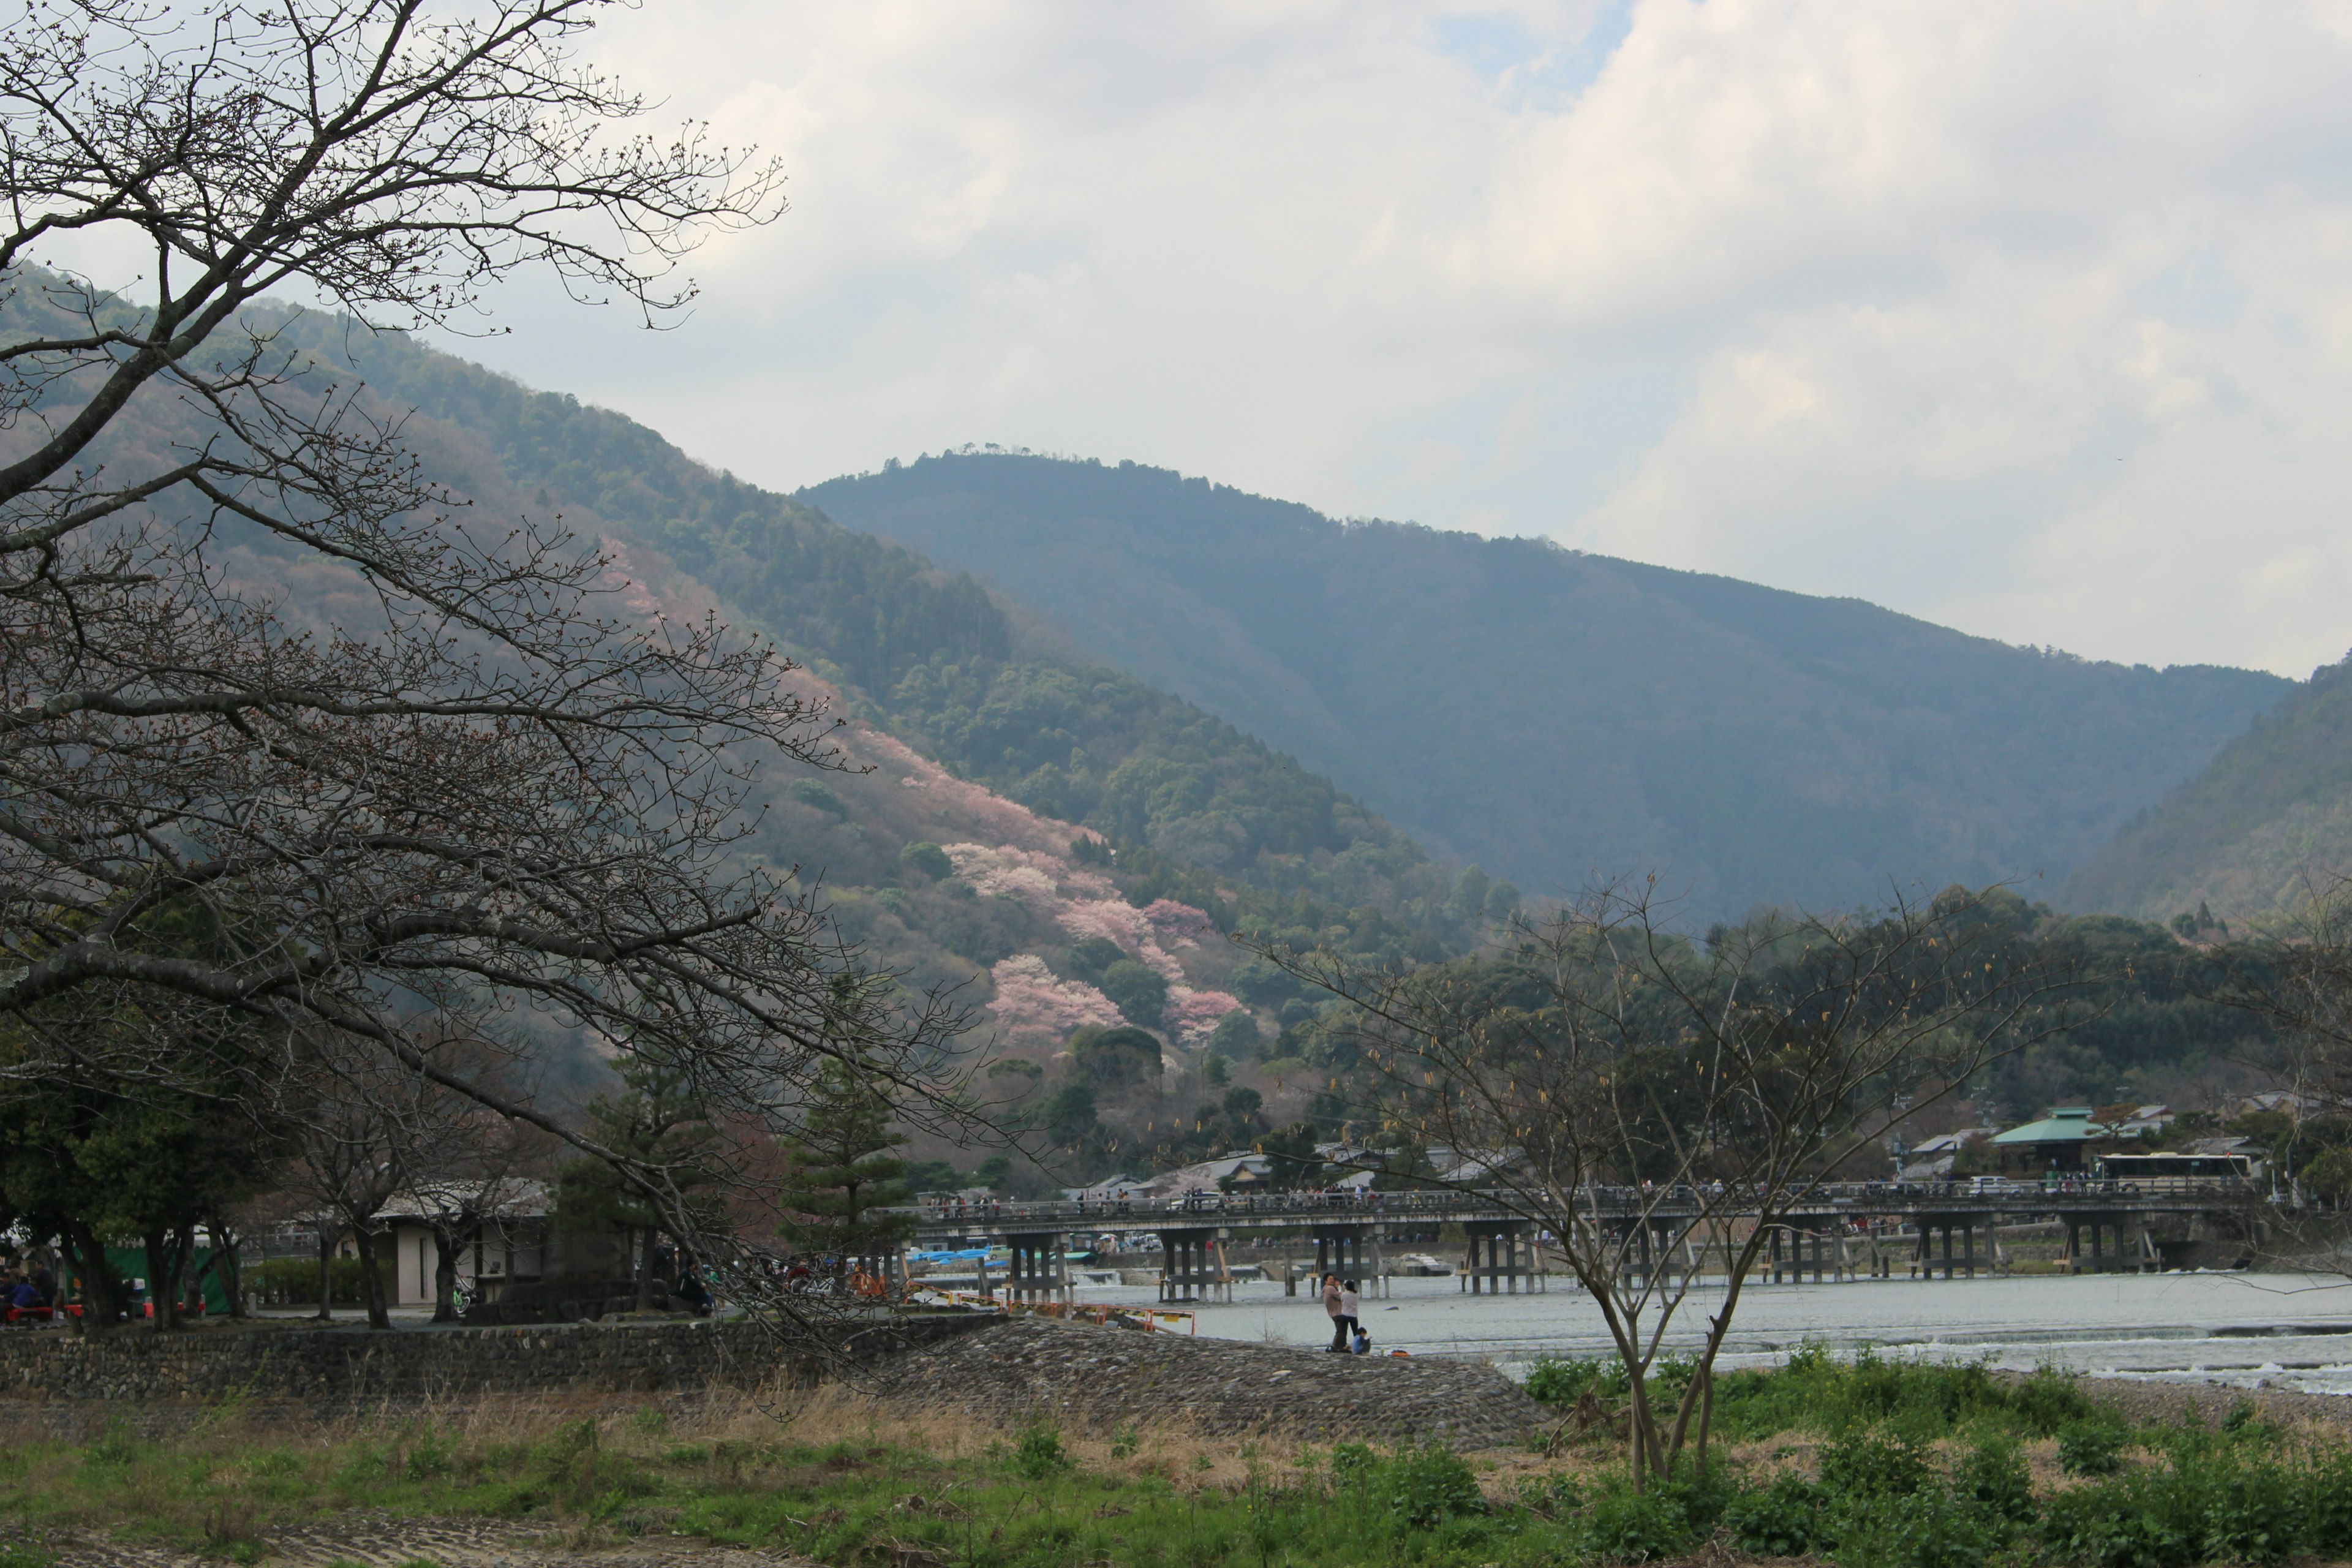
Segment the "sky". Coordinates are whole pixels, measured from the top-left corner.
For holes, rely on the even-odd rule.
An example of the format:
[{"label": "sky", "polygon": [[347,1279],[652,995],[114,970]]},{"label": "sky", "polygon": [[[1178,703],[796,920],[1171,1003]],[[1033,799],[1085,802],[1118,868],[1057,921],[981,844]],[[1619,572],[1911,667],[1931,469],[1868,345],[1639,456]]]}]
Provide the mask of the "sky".
[{"label": "sky", "polygon": [[1286,0],[1129,5],[658,0],[607,22],[589,51],[664,107],[783,159],[793,209],[764,229],[713,238],[691,263],[702,292],[689,319],[661,333],[526,280],[490,298],[497,337],[448,345],[530,382],[625,410],[712,465],[783,489],[972,442],[1161,465],[1331,512],[1554,539],[1570,547],[1877,603],[1984,636],[2136,663],[2240,663],[2301,677],[2352,646],[2352,5],[1653,1],[1491,6]]}]

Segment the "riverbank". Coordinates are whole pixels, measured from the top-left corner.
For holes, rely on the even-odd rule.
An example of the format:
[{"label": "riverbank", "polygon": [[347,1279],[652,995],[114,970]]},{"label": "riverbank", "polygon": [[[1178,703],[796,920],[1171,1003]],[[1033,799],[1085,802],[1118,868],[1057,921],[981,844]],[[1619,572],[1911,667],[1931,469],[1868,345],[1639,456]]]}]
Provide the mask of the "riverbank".
[{"label": "riverbank", "polygon": [[[2311,1393],[2352,1393],[2352,1284],[2343,1277],[2272,1273],[2180,1273],[1752,1286],[1744,1292],[1725,1356],[1727,1367],[1771,1365],[1798,1346],[1818,1342],[1846,1352],[1866,1347],[1932,1361],[1981,1361],[2021,1373],[2049,1363],[2098,1377],[2156,1378],[2251,1388],[2262,1384]],[[1389,1297],[1366,1300],[1361,1316],[1377,1349],[1403,1348],[1414,1355],[1482,1358],[1520,1376],[1536,1359],[1605,1354],[1612,1345],[1591,1299],[1556,1279],[1548,1294],[1465,1297],[1452,1279],[1395,1279]],[[1279,1285],[1235,1288],[1234,1303],[1192,1307],[1200,1335],[1311,1346],[1328,1335],[1328,1321],[1312,1298],[1284,1298]],[[1694,1291],[1668,1349],[1694,1346],[1721,1292],[1711,1285]],[[1141,1305],[1156,1300],[1146,1289],[1080,1290],[1081,1302]]]},{"label": "riverbank", "polygon": [[[2185,1521],[2159,1560],[2174,1565],[2269,1554],[2235,1533],[2256,1508],[2276,1550],[2332,1563],[2352,1543],[2352,1444],[2343,1424],[2304,1421],[2275,1394],[2209,1410],[2213,1390],[2143,1387],[2153,1405],[2125,1421],[2102,1387],[2053,1374],[2009,1380],[1971,1368],[1839,1362],[1811,1353],[1783,1370],[1744,1374],[1722,1385],[1711,1479],[1633,1492],[1624,1476],[1622,1410],[1572,1404],[1548,1411],[1543,1432],[1504,1447],[1314,1442],[1277,1432],[1205,1434],[1184,1407],[1136,1407],[1124,1424],[992,1417],[918,1382],[848,1386],[512,1397],[331,1417],[229,1402],[161,1440],[111,1420],[69,1442],[22,1430],[0,1435],[0,1561],[12,1568],[189,1568],[227,1561],[278,1568],[432,1563],[438,1568],[750,1568],[753,1564],[1175,1568],[1337,1568],[1399,1561],[1436,1568],[1599,1568],[1622,1561],[1729,1564],[1834,1563],[1921,1568],[1981,1562],[2093,1563],[2145,1519]],[[1126,1373],[1098,1360],[1094,1381],[1111,1386],[1178,1355],[1240,1384],[1303,1353],[1035,1322],[999,1326],[925,1353],[945,1373],[998,1333],[1007,1359],[1054,1351],[1063,1362],[1131,1342],[1158,1347]],[[1331,1374],[1384,1379],[1391,1370],[1332,1356]]]}]

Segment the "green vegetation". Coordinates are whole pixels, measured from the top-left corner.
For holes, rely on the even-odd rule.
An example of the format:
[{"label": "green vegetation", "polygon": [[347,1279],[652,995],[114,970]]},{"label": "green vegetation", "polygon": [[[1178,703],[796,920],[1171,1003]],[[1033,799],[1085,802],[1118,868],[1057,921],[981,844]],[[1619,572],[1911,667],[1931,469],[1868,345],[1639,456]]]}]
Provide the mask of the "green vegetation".
[{"label": "green vegetation", "polygon": [[[0,1464],[0,1518],[33,1541],[63,1527],[99,1528],[249,1561],[265,1528],[357,1510],[415,1516],[476,1516],[553,1527],[583,1547],[659,1534],[784,1549],[837,1565],[913,1560],[957,1564],[1342,1568],[1342,1564],[1599,1564],[1676,1557],[1716,1542],[1758,1559],[1815,1555],[1846,1568],[1967,1568],[1982,1563],[2179,1568],[2208,1563],[2263,1563],[2352,1548],[2352,1449],[2293,1436],[2244,1408],[2219,1430],[2122,1426],[2063,1375],[2001,1379],[1981,1369],[1838,1360],[1809,1349],[1778,1370],[1725,1376],[1717,1418],[1738,1436],[1730,1459],[1636,1493],[1615,1463],[1606,1366],[1545,1363],[1531,1381],[1587,1422],[1544,1457],[1343,1443],[1325,1452],[1258,1441],[1218,1447],[1120,1432],[1107,1442],[1080,1442],[1044,1423],[966,1444],[866,1419],[820,1430],[723,1417],[713,1427],[659,1410],[528,1428],[402,1419],[302,1435],[247,1430],[233,1416],[159,1443],[116,1426],[86,1446],[19,1442]],[[2096,1445],[2105,1443],[2108,1468],[2084,1472],[2063,1458]]]},{"label": "green vegetation", "polygon": [[1349,522],[1158,468],[983,453],[929,458],[799,492],[831,516],[978,574],[1139,679],[1176,692],[1350,787],[1393,821],[1547,892],[1580,887],[1593,872],[1662,871],[1702,920],[1770,900],[1832,908],[1883,895],[1888,879],[1984,883],[2018,875],[2064,876],[2140,808],[2182,781],[2290,688],[2275,676],[2215,668],[2131,668],[1975,638],[1871,606],[1572,552],[1536,539],[1490,539],[1383,522]]},{"label": "green vegetation", "polygon": [[2184,935],[2208,940],[2228,934],[2210,910],[2258,914],[2297,900],[2310,868],[2352,865],[2352,660],[2321,668],[2227,745],[2194,778],[2138,815],[2067,880],[2063,896],[2075,907],[2114,909],[2179,922]]},{"label": "green vegetation", "polygon": [[780,1233],[796,1252],[847,1260],[887,1255],[913,1231],[911,1219],[881,1212],[911,1200],[905,1162],[893,1152],[906,1141],[892,1129],[893,1107],[870,1078],[836,1062],[824,1069],[801,1136],[784,1146],[784,1173],[776,1199],[784,1217]]},{"label": "green vegetation", "polygon": [[[1517,900],[1512,890],[1461,909],[1454,875],[1432,862],[1417,844],[1298,763],[1190,703],[1112,668],[1076,660],[1023,634],[970,574],[944,574],[902,545],[843,527],[805,505],[702,467],[635,422],[561,395],[540,393],[394,334],[360,343],[356,366],[380,397],[454,426],[487,446],[512,489],[545,507],[588,513],[654,545],[727,600],[730,616],[763,630],[844,688],[853,705],[954,772],[1044,813],[1096,828],[1119,847],[1116,874],[1134,902],[1171,896],[1210,910],[1223,921],[1357,926],[1356,911],[1381,911],[1402,924],[1376,935],[1391,951],[1458,944]],[[330,363],[344,363],[352,342],[322,319],[291,332]],[[841,816],[820,784],[795,784],[797,799]]]}]

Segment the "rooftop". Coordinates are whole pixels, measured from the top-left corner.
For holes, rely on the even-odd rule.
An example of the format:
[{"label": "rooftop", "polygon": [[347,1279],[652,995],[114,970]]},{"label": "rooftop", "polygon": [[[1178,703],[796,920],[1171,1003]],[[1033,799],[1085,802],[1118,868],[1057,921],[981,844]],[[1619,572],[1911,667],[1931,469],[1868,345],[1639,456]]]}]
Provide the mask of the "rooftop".
[{"label": "rooftop", "polygon": [[2093,1121],[2090,1107],[2053,1109],[2046,1119],[2022,1125],[1996,1135],[1991,1142],[1998,1146],[2007,1146],[2086,1142],[2109,1137],[2112,1130],[2105,1124]]}]

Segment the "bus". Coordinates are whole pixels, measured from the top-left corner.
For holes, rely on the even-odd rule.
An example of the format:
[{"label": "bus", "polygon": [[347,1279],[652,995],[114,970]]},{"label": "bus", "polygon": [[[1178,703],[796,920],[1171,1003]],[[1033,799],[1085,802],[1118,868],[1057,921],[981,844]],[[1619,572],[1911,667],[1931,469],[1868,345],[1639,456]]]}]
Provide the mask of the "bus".
[{"label": "bus", "polygon": [[2135,1185],[2144,1193],[2160,1193],[2218,1185],[2252,1185],[2259,1171],[2254,1158],[2247,1154],[2116,1153],[2104,1156],[2098,1163],[2101,1176],[2107,1181]]}]

